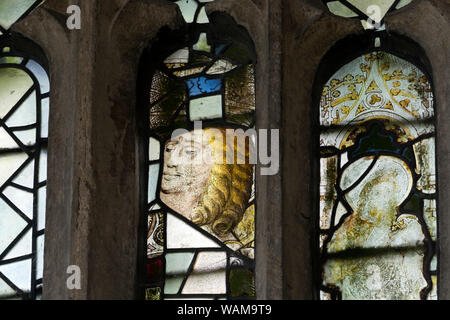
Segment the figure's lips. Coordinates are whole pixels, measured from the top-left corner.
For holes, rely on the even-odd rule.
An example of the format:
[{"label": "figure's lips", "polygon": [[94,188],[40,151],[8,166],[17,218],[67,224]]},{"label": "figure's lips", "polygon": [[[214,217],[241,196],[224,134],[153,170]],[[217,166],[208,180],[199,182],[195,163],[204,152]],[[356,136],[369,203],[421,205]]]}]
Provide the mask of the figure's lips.
[{"label": "figure's lips", "polygon": [[163,174],[163,179],[166,180],[170,180],[168,181],[181,177],[181,175],[179,174]]}]

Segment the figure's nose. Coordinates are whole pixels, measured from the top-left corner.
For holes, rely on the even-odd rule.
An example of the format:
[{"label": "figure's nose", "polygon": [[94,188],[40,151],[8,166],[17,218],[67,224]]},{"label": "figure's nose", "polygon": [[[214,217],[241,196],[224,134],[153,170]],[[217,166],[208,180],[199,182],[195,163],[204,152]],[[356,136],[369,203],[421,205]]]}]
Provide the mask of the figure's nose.
[{"label": "figure's nose", "polygon": [[169,156],[165,164],[167,166],[165,167],[172,168],[176,167],[174,162],[173,160],[173,156],[172,154],[170,155]]},{"label": "figure's nose", "polygon": [[165,163],[168,168],[174,168],[178,166],[179,162],[178,152],[175,151],[177,150],[171,150],[173,151],[169,153],[168,156],[166,163]]}]

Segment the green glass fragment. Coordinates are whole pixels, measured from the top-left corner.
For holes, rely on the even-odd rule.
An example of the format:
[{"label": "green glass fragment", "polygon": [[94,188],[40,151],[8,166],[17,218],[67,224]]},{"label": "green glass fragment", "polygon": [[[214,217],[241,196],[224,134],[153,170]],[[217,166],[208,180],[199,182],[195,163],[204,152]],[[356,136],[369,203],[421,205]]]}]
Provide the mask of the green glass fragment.
[{"label": "green glass fragment", "polygon": [[255,291],[254,274],[251,270],[245,269],[230,269],[230,292],[231,296],[236,297],[255,297]]},{"label": "green glass fragment", "polygon": [[145,291],[145,300],[161,300],[161,289],[160,287],[156,287],[154,288],[146,288]]}]

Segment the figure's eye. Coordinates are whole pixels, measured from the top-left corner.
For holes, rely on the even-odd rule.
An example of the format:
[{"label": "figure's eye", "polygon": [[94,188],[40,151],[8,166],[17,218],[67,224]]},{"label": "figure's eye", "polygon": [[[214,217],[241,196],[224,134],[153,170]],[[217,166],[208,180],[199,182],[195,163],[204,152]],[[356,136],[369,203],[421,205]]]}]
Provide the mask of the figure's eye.
[{"label": "figure's eye", "polygon": [[175,148],[175,146],[173,145],[167,145],[165,149],[166,152],[170,152],[174,150]]},{"label": "figure's eye", "polygon": [[184,151],[185,155],[191,156],[195,156],[197,154],[198,150],[195,148],[187,147],[189,148],[185,148]]}]

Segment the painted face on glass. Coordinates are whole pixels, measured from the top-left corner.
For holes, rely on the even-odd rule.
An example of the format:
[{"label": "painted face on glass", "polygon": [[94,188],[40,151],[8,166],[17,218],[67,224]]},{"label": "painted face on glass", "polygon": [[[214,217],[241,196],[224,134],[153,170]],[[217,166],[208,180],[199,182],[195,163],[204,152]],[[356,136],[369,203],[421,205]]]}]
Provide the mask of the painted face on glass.
[{"label": "painted face on glass", "polygon": [[232,139],[225,139],[225,129],[213,128],[208,128],[201,130],[187,132],[172,138],[164,145],[164,164],[161,185],[160,199],[167,206],[199,226],[211,229],[216,235],[224,237],[240,222],[247,207],[250,196],[253,177],[253,167],[249,164],[229,164],[224,161],[226,152],[246,152],[242,155],[248,162],[248,140],[243,140],[235,145]]},{"label": "painted face on glass", "polygon": [[[380,249],[385,251],[377,255],[359,255],[351,256],[347,259],[329,257],[326,263],[323,276],[326,284],[340,287],[343,299],[385,299],[389,300],[404,299],[420,299],[420,291],[427,286],[422,269],[424,253],[423,244],[425,237],[420,224],[416,216],[407,214],[400,214],[398,209],[408,196],[413,186],[413,177],[407,164],[402,160],[393,156],[381,155],[373,165],[369,172],[362,176],[374,161],[374,156],[366,157],[357,160],[344,170],[340,184],[341,188],[345,194],[345,198],[352,209],[353,214],[346,219],[336,231],[327,246],[328,253],[343,253],[347,250],[360,249]],[[399,247],[406,248],[415,248],[401,251],[391,250]]]},{"label": "painted face on glass", "polygon": [[203,189],[209,178],[211,167],[211,150],[207,141],[203,141],[202,135],[198,135],[191,132],[188,132],[172,139],[166,143],[164,151],[164,165],[161,186],[161,190],[163,194],[183,193]]}]

